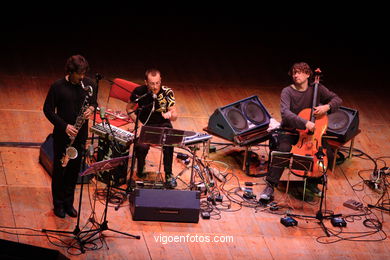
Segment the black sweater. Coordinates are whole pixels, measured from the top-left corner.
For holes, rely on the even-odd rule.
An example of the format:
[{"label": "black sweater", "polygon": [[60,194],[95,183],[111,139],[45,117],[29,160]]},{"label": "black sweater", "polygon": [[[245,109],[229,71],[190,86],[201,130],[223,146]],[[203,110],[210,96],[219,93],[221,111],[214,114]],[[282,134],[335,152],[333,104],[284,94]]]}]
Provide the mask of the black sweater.
[{"label": "black sweater", "polygon": [[[306,108],[312,108],[314,87],[312,83],[305,91],[299,91],[295,89],[290,85],[286,87],[282,90],[281,97],[281,104],[282,127],[288,128],[301,129],[306,129],[305,125],[308,121],[298,116],[299,112]],[[321,84],[318,84],[317,104],[328,104],[332,107],[330,112],[336,111],[343,101],[334,93]]]},{"label": "black sweater", "polygon": [[[75,85],[63,78],[56,81],[51,85],[44,104],[43,110],[46,117],[54,126],[54,135],[61,135],[66,136],[65,132],[67,124],[74,125],[78,116],[87,93],[80,85]],[[96,87],[93,81],[88,78],[84,78],[83,82],[85,86],[92,86],[94,91],[92,97],[89,97],[89,105],[92,106],[97,107],[96,94]],[[85,140],[88,134],[88,122],[87,119],[79,131],[78,138]]]}]

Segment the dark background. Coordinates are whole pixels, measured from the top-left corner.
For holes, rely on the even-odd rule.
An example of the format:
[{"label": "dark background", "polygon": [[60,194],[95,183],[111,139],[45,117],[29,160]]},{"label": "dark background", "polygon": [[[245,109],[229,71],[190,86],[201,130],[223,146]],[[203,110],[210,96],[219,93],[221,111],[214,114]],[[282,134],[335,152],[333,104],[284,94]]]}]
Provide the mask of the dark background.
[{"label": "dark background", "polygon": [[270,85],[283,85],[289,82],[287,71],[294,62],[306,61],[314,68],[320,66],[324,73],[324,81],[329,85],[345,86],[356,88],[386,87],[388,66],[387,56],[389,43],[385,18],[368,11],[364,16],[360,13],[352,16],[345,15],[344,11],[331,11],[317,17],[307,14],[300,18],[292,14],[267,15],[267,10],[239,16],[235,15],[179,15],[173,12],[164,15],[145,12],[135,15],[130,7],[100,8],[81,12],[77,15],[63,11],[37,12],[24,12],[12,18],[2,18],[2,30],[3,38],[0,47],[2,75],[24,74],[36,76],[51,75],[62,75],[65,61],[71,55],[79,53],[85,56],[91,65],[91,74],[98,72],[109,77],[141,78],[145,68],[155,66],[165,72],[165,79],[172,81],[195,80],[201,82],[232,82],[245,84]]}]

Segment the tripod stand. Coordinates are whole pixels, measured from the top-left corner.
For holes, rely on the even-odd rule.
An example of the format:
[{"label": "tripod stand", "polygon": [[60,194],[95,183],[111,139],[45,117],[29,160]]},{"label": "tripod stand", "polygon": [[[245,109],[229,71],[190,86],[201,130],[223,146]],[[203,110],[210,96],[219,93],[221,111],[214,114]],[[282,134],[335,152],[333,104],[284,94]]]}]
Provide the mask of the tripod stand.
[{"label": "tripod stand", "polygon": [[[83,242],[84,243],[91,242],[99,238],[92,239],[95,235],[106,230],[108,230],[138,239],[140,239],[140,235],[134,235],[112,229],[108,227],[107,215],[109,196],[111,188],[111,181],[108,181],[107,185],[107,189],[105,206],[103,214],[103,221],[97,229],[90,230],[87,232],[94,232],[86,238]],[[80,175],[83,176],[90,174],[96,174],[102,171],[108,171],[114,169],[119,166],[124,164],[129,158],[129,156],[124,156],[122,157],[118,157],[113,159],[97,162],[93,164],[85,171]]]},{"label": "tripod stand", "polygon": [[326,227],[323,222],[324,219],[329,219],[342,216],[340,215],[342,214],[338,214],[324,215],[322,211],[323,207],[323,204],[325,189],[327,185],[327,175],[325,171],[325,174],[322,176],[323,184],[320,201],[320,206],[315,216],[304,215],[292,214],[287,214],[287,216],[291,216],[307,218],[313,218],[319,220],[318,224],[320,225],[326,235],[326,236],[330,237],[330,235]]},{"label": "tripod stand", "polygon": [[[121,234],[140,239],[140,236],[130,234],[112,229],[108,227],[107,215],[108,205],[108,198],[111,188],[110,180],[107,185],[107,191],[105,207],[103,215],[103,221],[97,229],[93,229],[85,231],[80,231],[79,225],[81,205],[82,191],[83,183],[82,183],[80,195],[79,208],[79,212],[76,226],[74,231],[64,231],[56,230],[42,229],[42,232],[54,232],[64,234],[73,234],[76,240],[80,247],[80,251],[85,254],[85,244],[92,242],[99,238],[92,239],[95,235],[106,230],[109,230]],[[91,165],[87,170],[83,171],[80,175],[83,179],[85,175],[92,174],[96,174],[101,171],[108,171],[114,169],[128,160],[128,156],[123,156],[125,157],[120,157],[109,160],[97,162]],[[81,237],[81,234],[93,232],[92,234]]]},{"label": "tripod stand", "polygon": [[[52,230],[48,229],[42,229],[41,231],[46,233],[47,232],[51,232],[63,234],[72,234],[74,235],[76,240],[80,247],[80,251],[85,254],[84,244],[85,244],[80,236],[84,233],[88,232],[90,231],[80,231],[79,225],[80,223],[81,208],[83,191],[84,181],[84,175],[81,175],[81,184],[79,200],[78,209],[77,220],[75,228],[73,231]],[[80,168],[81,168],[81,172],[83,172],[85,168],[85,164],[86,154],[85,149],[82,149],[82,154],[81,152],[82,158],[82,162]],[[63,174],[66,174],[66,168],[67,170],[66,166],[63,170]]]}]

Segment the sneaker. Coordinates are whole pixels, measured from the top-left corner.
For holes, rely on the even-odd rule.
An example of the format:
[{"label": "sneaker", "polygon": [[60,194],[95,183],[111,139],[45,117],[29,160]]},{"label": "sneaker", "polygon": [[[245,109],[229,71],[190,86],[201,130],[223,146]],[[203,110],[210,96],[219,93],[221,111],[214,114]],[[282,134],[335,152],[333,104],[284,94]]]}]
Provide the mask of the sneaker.
[{"label": "sneaker", "polygon": [[171,177],[170,177],[166,179],[166,186],[169,188],[175,189],[173,188],[177,187],[177,183],[175,178]]},{"label": "sneaker", "polygon": [[273,186],[268,183],[267,183],[265,188],[262,192],[259,197],[260,197],[260,199],[266,200],[270,200],[273,195],[274,191],[274,190]]},{"label": "sneaker", "polygon": [[137,171],[136,175],[137,175],[138,178],[143,179],[147,176],[147,174],[144,170],[143,168],[142,171]]}]

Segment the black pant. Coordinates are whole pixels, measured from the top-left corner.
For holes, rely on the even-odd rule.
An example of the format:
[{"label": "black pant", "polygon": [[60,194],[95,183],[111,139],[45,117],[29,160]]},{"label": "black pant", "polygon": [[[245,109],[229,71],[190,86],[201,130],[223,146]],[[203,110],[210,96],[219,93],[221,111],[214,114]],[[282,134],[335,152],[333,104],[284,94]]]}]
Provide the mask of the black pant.
[{"label": "black pant", "polygon": [[63,155],[68,144],[68,138],[63,136],[64,135],[56,136],[54,134],[53,139],[54,156],[53,165],[53,171],[51,187],[52,187],[52,193],[53,203],[55,208],[69,208],[73,207],[75,189],[80,168],[82,157],[84,144],[76,143],[72,146],[78,150],[78,156],[74,159],[70,159],[66,167],[62,167],[61,162]]},{"label": "black pant", "polygon": [[[290,152],[292,148],[292,145],[294,145],[298,142],[299,138],[298,133],[275,132],[272,136],[270,143],[270,149],[277,151],[284,152]],[[266,181],[272,185],[276,187],[283,173],[284,169],[285,168],[275,167],[270,166]],[[332,164],[334,156],[334,151],[327,143],[323,138],[322,143],[323,148],[327,150],[328,164],[328,168],[331,169],[333,165]]]},{"label": "black pant", "polygon": [[[137,171],[139,175],[141,175],[144,167],[145,165],[145,160],[147,155],[150,148],[150,145],[137,143],[135,147],[135,151],[137,160]],[[172,175],[172,169],[173,159],[174,147],[172,146],[164,146],[163,149],[163,162],[165,174],[166,176],[171,175]]]},{"label": "black pant", "polygon": [[[137,159],[137,169],[138,175],[142,175],[142,172],[145,165],[145,160],[150,148],[150,145],[137,142],[135,145],[135,155]],[[174,152],[174,147],[172,146],[164,146],[163,149],[163,162],[165,174],[166,178],[173,174],[172,173],[173,156]],[[159,127],[163,127],[172,128],[172,124],[169,122],[167,122],[162,124],[156,125],[152,124],[148,124],[148,126]]]}]

